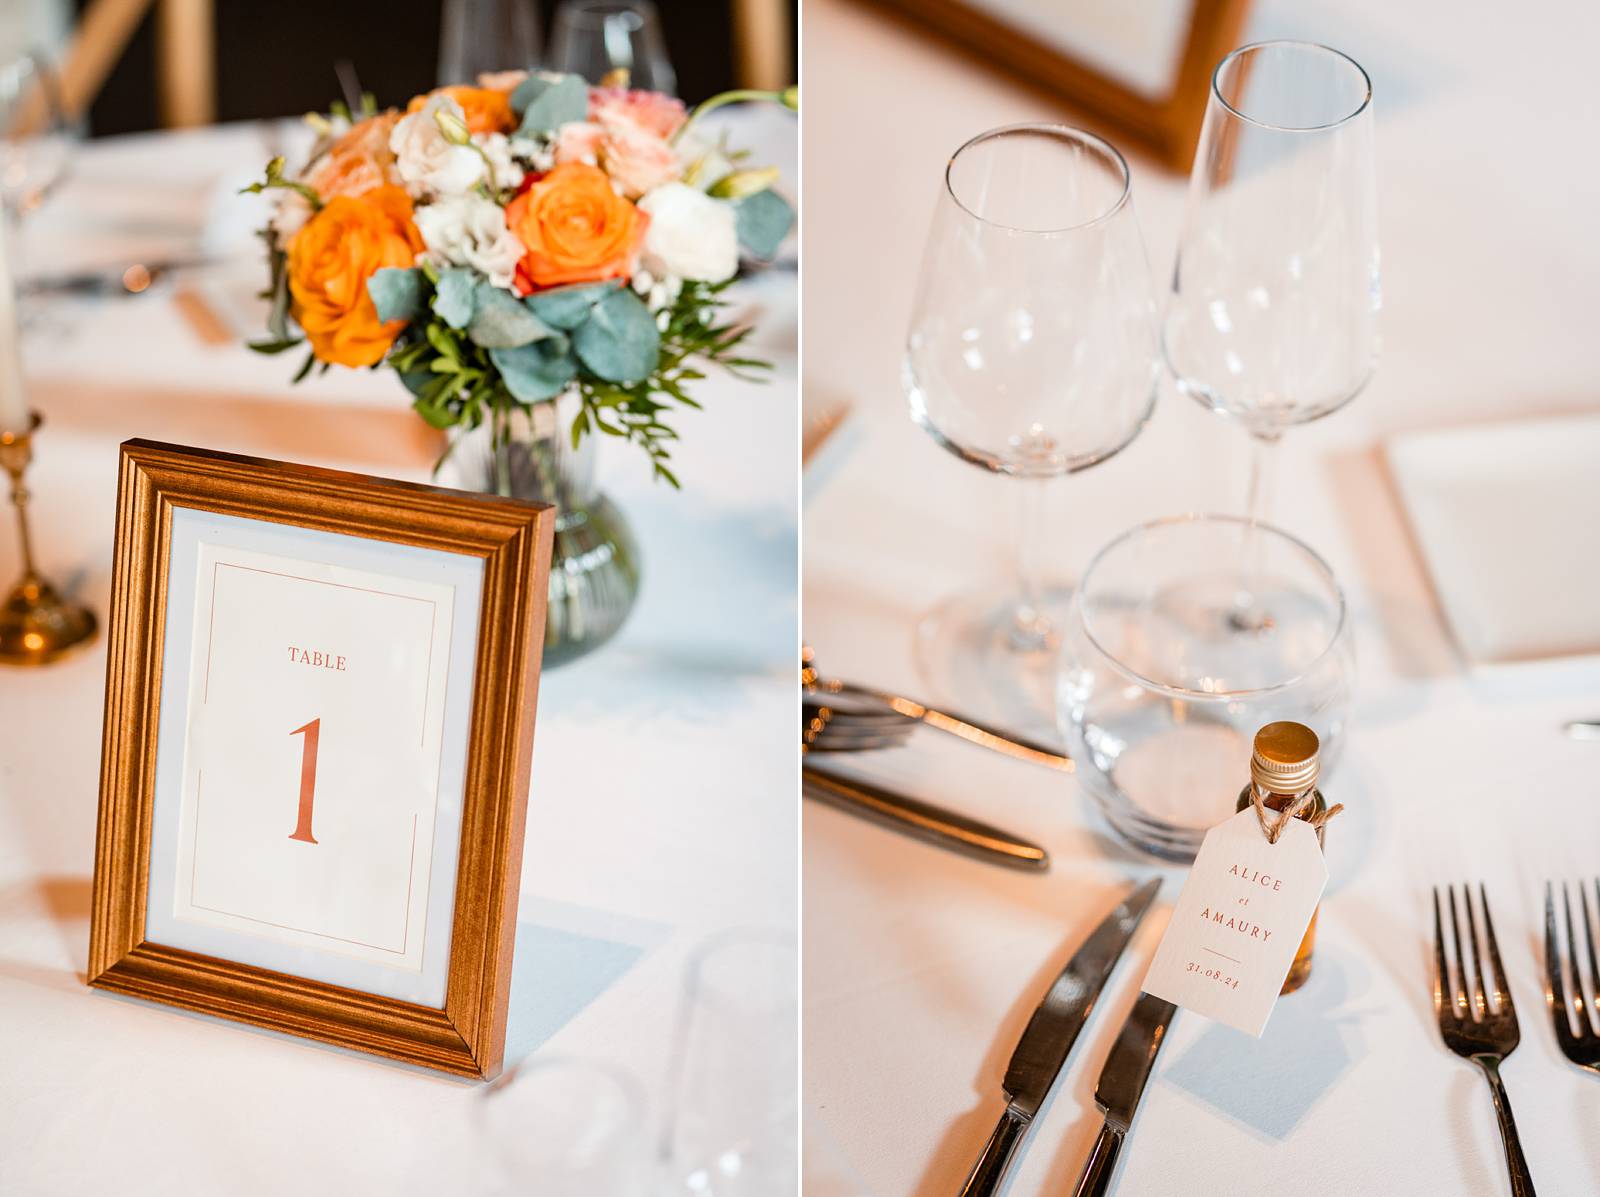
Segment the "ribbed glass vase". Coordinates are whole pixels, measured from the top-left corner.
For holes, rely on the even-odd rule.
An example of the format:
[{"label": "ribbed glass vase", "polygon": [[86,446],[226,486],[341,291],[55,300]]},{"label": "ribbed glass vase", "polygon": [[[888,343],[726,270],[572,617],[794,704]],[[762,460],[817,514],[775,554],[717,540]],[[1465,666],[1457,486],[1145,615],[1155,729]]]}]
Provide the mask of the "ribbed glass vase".
[{"label": "ribbed glass vase", "polygon": [[557,507],[543,661],[546,666],[558,666],[595,650],[617,633],[635,603],[641,579],[639,556],[631,528],[620,510],[600,491],[595,481],[596,436],[586,436],[576,450],[570,441],[571,407],[566,399],[536,407],[530,417],[517,412],[510,421],[510,435],[496,448],[488,425],[460,434],[440,479],[458,487],[553,504]]}]

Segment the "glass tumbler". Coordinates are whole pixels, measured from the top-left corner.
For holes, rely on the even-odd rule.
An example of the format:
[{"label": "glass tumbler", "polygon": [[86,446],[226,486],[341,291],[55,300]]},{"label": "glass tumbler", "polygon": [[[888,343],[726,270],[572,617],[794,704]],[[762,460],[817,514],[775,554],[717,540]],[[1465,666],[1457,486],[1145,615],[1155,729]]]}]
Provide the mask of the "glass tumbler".
[{"label": "glass tumbler", "polygon": [[[1077,764],[1077,776],[1112,828],[1136,848],[1173,860],[1192,860],[1207,829],[1233,815],[1241,778],[1247,777],[1253,736],[1263,724],[1288,719],[1310,726],[1321,740],[1324,776],[1335,766],[1348,730],[1355,665],[1345,599],[1328,565],[1304,543],[1280,530],[1234,516],[1189,515],[1140,524],[1101,549],[1081,579],[1063,643],[1057,690],[1059,727]],[[1275,613],[1269,628],[1247,628],[1222,616],[1238,602],[1244,545],[1252,540],[1250,583]]]},{"label": "glass tumbler", "polygon": [[696,952],[689,965],[672,1070],[669,1114],[663,1136],[669,1181],[662,1192],[690,1197],[759,1197],[792,1192],[798,1167],[798,952],[794,939],[779,931],[735,929],[712,938]]}]

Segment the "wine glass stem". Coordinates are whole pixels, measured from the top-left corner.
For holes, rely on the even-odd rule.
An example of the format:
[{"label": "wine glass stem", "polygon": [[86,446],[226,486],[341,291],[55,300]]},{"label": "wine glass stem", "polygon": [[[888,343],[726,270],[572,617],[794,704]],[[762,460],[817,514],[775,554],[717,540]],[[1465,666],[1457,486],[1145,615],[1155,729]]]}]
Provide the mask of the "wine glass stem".
[{"label": "wine glass stem", "polygon": [[1024,478],[1018,480],[1018,499],[1016,527],[1016,567],[1018,598],[1010,638],[1013,647],[1024,652],[1036,651],[1049,645],[1053,630],[1045,613],[1043,601],[1042,552],[1041,546],[1047,478]]},{"label": "wine glass stem", "polygon": [[1259,530],[1265,524],[1273,489],[1278,444],[1282,433],[1251,433],[1251,458],[1247,504],[1249,527],[1247,531],[1242,574],[1243,584],[1238,604],[1242,611],[1253,611],[1256,618],[1252,622],[1261,623],[1266,613],[1257,610],[1263,562],[1264,539]]}]

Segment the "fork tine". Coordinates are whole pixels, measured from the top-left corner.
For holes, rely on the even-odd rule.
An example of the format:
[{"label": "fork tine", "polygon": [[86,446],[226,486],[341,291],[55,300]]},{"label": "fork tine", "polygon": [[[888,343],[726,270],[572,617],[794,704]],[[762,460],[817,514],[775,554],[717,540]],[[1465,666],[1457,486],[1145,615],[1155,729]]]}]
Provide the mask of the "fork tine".
[{"label": "fork tine", "polygon": [[1462,950],[1455,889],[1454,884],[1447,886],[1451,919],[1452,935],[1456,964],[1457,980],[1453,994],[1453,1001],[1458,1017],[1472,1021],[1465,988],[1467,971],[1467,960]]},{"label": "fork tine", "polygon": [[[1467,926],[1472,955],[1473,971],[1472,996],[1478,1019],[1482,1021],[1489,1017],[1490,1011],[1486,999],[1484,985],[1484,974],[1479,949],[1479,939],[1474,914],[1472,897],[1469,886],[1463,885],[1463,901],[1466,911]],[[1463,957],[1461,967],[1465,983],[1465,961]],[[1487,908],[1486,903],[1484,908],[1487,920]]]},{"label": "fork tine", "polygon": [[1433,901],[1435,920],[1435,959],[1436,979],[1434,995],[1436,1014],[1442,1013],[1444,1006],[1444,996],[1449,987],[1449,980],[1444,948],[1441,912],[1438,886],[1433,886]]},{"label": "fork tine", "polygon": [[1581,957],[1578,952],[1573,920],[1570,887],[1563,881],[1563,910],[1567,941],[1567,955],[1572,983],[1572,996],[1571,1013],[1576,1015],[1578,1033],[1583,1034],[1587,1022],[1585,989]]},{"label": "fork tine", "polygon": [[[1593,925],[1586,891],[1580,882],[1577,888],[1579,892],[1589,967],[1588,987],[1586,992],[1583,980],[1579,977],[1576,952],[1574,947],[1574,986],[1581,1014],[1580,1029],[1586,1032],[1594,1028],[1590,1022],[1587,1007],[1592,1003],[1600,1014],[1600,964],[1597,960]],[[1596,882],[1597,896],[1600,896],[1600,882]]]},{"label": "fork tine", "polygon": [[1480,882],[1480,895],[1489,955],[1494,975],[1491,980],[1497,1010],[1511,1013],[1514,1017],[1514,1007],[1506,975],[1500,955],[1488,904],[1485,886]]},{"label": "fork tine", "polygon": [[1570,1033],[1568,1018],[1568,1005],[1558,936],[1552,883],[1547,881],[1545,907],[1545,961],[1550,997],[1558,1038],[1563,1038],[1563,1031]]}]

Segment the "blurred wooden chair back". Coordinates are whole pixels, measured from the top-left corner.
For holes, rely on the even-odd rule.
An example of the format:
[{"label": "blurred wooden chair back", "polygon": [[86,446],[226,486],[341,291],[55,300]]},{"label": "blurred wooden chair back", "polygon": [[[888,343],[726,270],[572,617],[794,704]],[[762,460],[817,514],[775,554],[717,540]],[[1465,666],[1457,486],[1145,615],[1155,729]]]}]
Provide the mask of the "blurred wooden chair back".
[{"label": "blurred wooden chair back", "polygon": [[735,57],[735,75],[738,86],[773,91],[780,90],[798,80],[791,77],[794,0],[732,0],[733,37]]},{"label": "blurred wooden chair back", "polygon": [[75,118],[83,115],[93,103],[144,18],[153,8],[156,22],[156,71],[160,118],[164,127],[183,127],[209,124],[215,119],[215,18],[213,0],[92,0],[83,11],[61,59],[60,72],[62,96],[67,112]]}]

